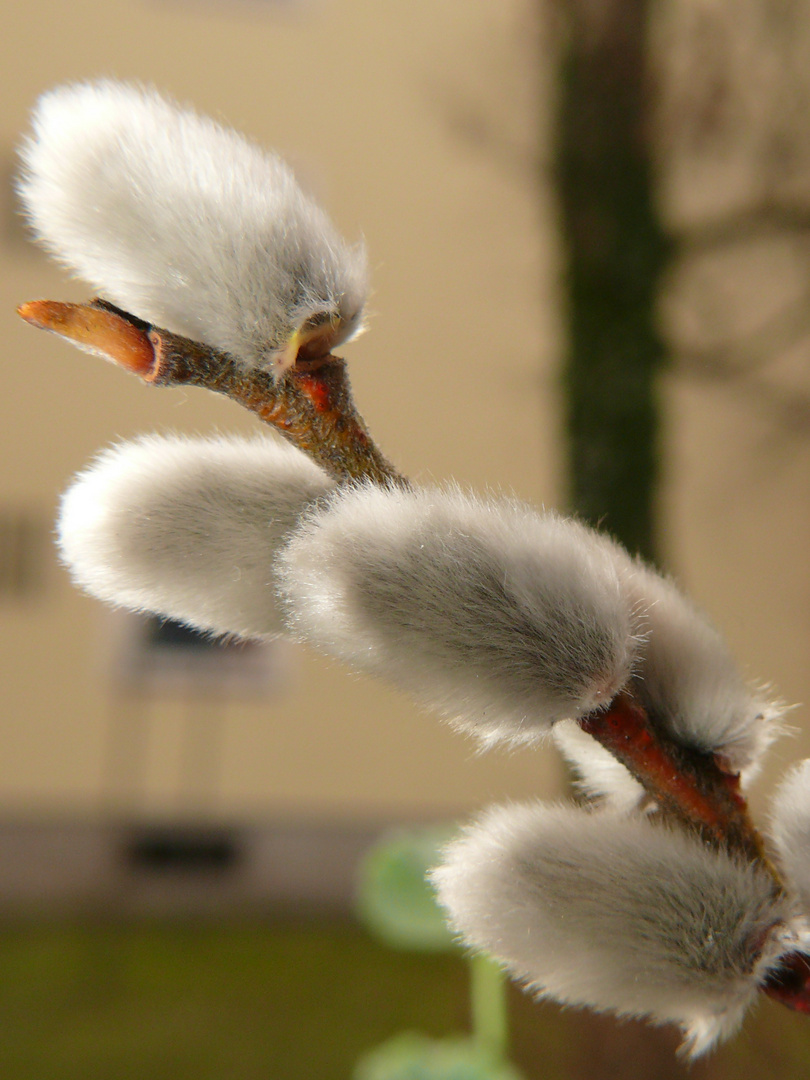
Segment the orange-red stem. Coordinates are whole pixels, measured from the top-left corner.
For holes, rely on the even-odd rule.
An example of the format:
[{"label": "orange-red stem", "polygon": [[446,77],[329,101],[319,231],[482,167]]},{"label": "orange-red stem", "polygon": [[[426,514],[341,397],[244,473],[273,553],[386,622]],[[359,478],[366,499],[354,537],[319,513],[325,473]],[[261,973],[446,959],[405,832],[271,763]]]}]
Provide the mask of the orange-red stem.
[{"label": "orange-red stem", "polygon": [[18,314],[31,325],[52,332],[69,340],[78,346],[109,359],[132,373],[148,379],[155,362],[154,351],[142,324],[124,318],[114,310],[101,306],[41,300],[22,304],[17,310]]},{"label": "orange-red stem", "polygon": [[810,1014],[810,957],[800,952],[794,952],[782,958],[779,969],[768,978],[762,988],[765,994],[789,1008],[800,1013]]},{"label": "orange-red stem", "polygon": [[355,406],[344,361],[328,354],[315,360],[300,357],[294,366],[280,377],[262,370],[247,368],[236,359],[209,346],[153,326],[101,299],[85,305],[36,300],[20,306],[18,313],[31,324],[63,336],[80,347],[99,354],[154,385],[197,385],[230,397],[273,426],[338,480],[367,480],[380,484],[408,484],[375,444]]},{"label": "orange-red stem", "polygon": [[712,755],[678,744],[658,725],[653,722],[645,710],[628,692],[620,692],[607,710],[590,714],[580,721],[580,726],[616,757],[642,785],[663,815],[677,820],[698,832],[707,842],[763,864],[781,888],[779,875],[766,855],[763,842],[749,815],[746,802],[740,790],[739,777],[723,771]]}]

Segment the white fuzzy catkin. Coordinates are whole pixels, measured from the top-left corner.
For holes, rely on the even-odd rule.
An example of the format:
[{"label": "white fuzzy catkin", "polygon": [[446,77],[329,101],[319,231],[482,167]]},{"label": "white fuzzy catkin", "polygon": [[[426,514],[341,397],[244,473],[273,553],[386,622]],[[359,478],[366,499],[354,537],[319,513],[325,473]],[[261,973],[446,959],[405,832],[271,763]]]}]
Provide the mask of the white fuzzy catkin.
[{"label": "white fuzzy catkin", "polygon": [[346,339],[360,327],[366,290],[366,262],[363,248],[346,246],[322,211],[300,188],[283,160],[256,147],[240,135],[188,109],[181,109],[149,89],[108,81],[58,87],[41,98],[33,116],[33,134],[22,149],[24,172],[18,187],[30,221],[46,248],[106,298],[145,320],[226,351],[250,366],[274,369],[293,333],[309,320],[331,320],[340,327],[332,344]]},{"label": "white fuzzy catkin", "polygon": [[307,506],[330,490],[334,484],[300,452],[273,439],[201,439],[147,437],[109,449],[76,479],[63,498],[58,527],[60,552],[78,584],[100,599],[135,610],[164,615],[206,631],[261,637],[276,636],[283,631],[271,570],[273,557]]},{"label": "white fuzzy catkin", "polygon": [[455,489],[394,490],[363,486],[341,491],[302,523],[279,559],[279,578],[294,630],[305,639],[357,667],[386,676],[486,742],[501,738],[515,742],[536,740],[558,719],[584,714],[607,703],[629,677],[638,644],[633,614],[625,601],[612,543],[575,522],[550,513],[541,515],[512,502],[478,500]]},{"label": "white fuzzy catkin", "polygon": [[745,772],[748,782],[767,748],[779,732],[780,709],[763,695],[751,689],[742,678],[721,635],[672,582],[639,563],[634,563],[632,572],[624,576],[628,600],[642,620],[645,637],[633,690],[654,720],[678,742],[718,756],[730,772]]},{"label": "white fuzzy catkin", "polygon": [[784,872],[806,909],[810,910],[810,759],[806,759],[792,768],[780,783],[771,805],[770,834],[777,849]]},{"label": "white fuzzy catkin", "polygon": [[492,808],[446,849],[432,880],[454,928],[470,948],[489,952],[540,997],[683,1027],[686,1053],[695,1057],[735,1031],[761,983],[796,942],[788,926],[790,907],[765,871],[708,848],[698,839],[637,816],[538,803]]}]

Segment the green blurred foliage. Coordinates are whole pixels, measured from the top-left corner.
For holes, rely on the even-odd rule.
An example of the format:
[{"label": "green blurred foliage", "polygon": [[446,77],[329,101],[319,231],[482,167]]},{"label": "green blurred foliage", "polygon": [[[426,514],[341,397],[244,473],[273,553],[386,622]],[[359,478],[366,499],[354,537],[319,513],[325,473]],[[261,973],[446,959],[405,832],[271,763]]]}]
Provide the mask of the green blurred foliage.
[{"label": "green blurred foliage", "polygon": [[495,1063],[472,1038],[451,1038],[436,1040],[414,1033],[405,1033],[376,1048],[362,1058],[354,1072],[353,1080],[523,1080],[520,1075],[510,1064],[500,1061]]},{"label": "green blurred foliage", "polygon": [[357,887],[357,909],[359,917],[375,936],[392,947],[427,952],[443,952],[456,948],[454,941],[427,877],[428,871],[438,863],[441,849],[457,830],[450,826],[438,826],[430,828],[392,831],[381,838],[367,853],[361,866]]}]

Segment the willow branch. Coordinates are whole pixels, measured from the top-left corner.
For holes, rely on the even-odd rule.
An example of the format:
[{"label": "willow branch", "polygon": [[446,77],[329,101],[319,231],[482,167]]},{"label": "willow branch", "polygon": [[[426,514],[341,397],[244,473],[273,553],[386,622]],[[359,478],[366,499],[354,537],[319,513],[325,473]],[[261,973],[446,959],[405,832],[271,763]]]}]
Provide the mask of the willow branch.
[{"label": "willow branch", "polygon": [[329,355],[313,360],[299,360],[280,377],[259,369],[246,367],[230,355],[148,323],[99,299],[83,305],[38,300],[21,305],[18,312],[27,322],[60,335],[85,350],[99,354],[155,386],[198,386],[227,396],[275,428],[338,481],[367,480],[377,484],[407,486],[407,482],[377,447],[354,403],[344,359]]},{"label": "willow branch", "polygon": [[[69,304],[47,301],[30,302],[19,309],[21,316],[34,325],[59,334],[84,349],[100,354],[155,386],[199,386],[231,398],[274,427],[339,481],[365,480],[384,485],[408,485],[377,448],[353,402],[344,361],[332,355],[296,363],[281,377],[239,363],[235,358],[209,346],[156,327],[99,299],[87,304]],[[629,769],[655,803],[658,813],[697,832],[706,842],[764,865],[780,889],[779,875],[766,856],[762,840],[751,821],[737,779],[722,770],[712,755],[699,753],[670,740],[628,692],[622,692],[607,709],[584,717],[579,724]]]},{"label": "willow branch", "polygon": [[645,710],[626,690],[617,695],[607,710],[593,713],[580,720],[580,726],[625,766],[653,800],[659,814],[666,819],[674,820],[699,834],[708,844],[762,865],[771,876],[779,890],[783,889],[782,879],[766,853],[764,843],[749,814],[746,801],[740,789],[739,777],[721,769],[714,756],[682,745],[669,738],[653,723]]}]

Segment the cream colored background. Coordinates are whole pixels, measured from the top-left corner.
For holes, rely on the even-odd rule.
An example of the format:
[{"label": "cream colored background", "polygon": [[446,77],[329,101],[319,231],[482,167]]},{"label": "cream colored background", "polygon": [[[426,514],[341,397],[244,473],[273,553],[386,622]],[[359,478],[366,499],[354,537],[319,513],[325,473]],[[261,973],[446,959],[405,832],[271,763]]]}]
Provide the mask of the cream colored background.
[{"label": "cream colored background", "polygon": [[[549,137],[547,78],[532,70],[533,30],[523,0],[323,0],[299,6],[30,0],[6,9],[0,50],[0,147],[10,155],[37,94],[61,81],[104,75],[149,81],[273,146],[291,159],[349,237],[364,233],[374,267],[371,330],[347,350],[359,405],[386,452],[413,478],[455,479],[480,489],[505,489],[537,504],[558,502],[560,457],[555,376],[560,352],[557,284],[560,259],[551,196],[534,182],[531,157],[536,132],[545,154]],[[559,788],[560,771],[554,750],[476,756],[475,747],[391,691],[301,650],[294,659],[292,688],[265,703],[230,706],[224,733],[222,778],[206,812],[235,818],[419,816],[470,809],[490,800],[547,793]],[[667,387],[667,478],[662,500],[668,554],[674,569],[729,636],[734,650],[751,673],[772,680],[789,701],[808,700],[808,447],[771,453],[771,430],[754,407],[728,393],[672,380]],[[59,492],[99,447],[146,430],[249,431],[254,422],[229,403],[200,392],[156,391],[21,324],[12,311],[25,298],[81,298],[87,293],[33,251],[0,248],[0,316],[4,344],[0,502],[24,504],[53,516]],[[104,736],[114,707],[104,660],[110,616],[99,604],[78,594],[54,564],[45,593],[34,603],[0,608],[0,815],[101,812]],[[180,712],[172,703],[157,703],[144,806],[150,815],[190,812],[176,783]],[[477,145],[459,132],[458,115],[466,110],[493,121],[505,144],[498,150]],[[802,740],[783,744],[782,761],[801,753]]]}]

